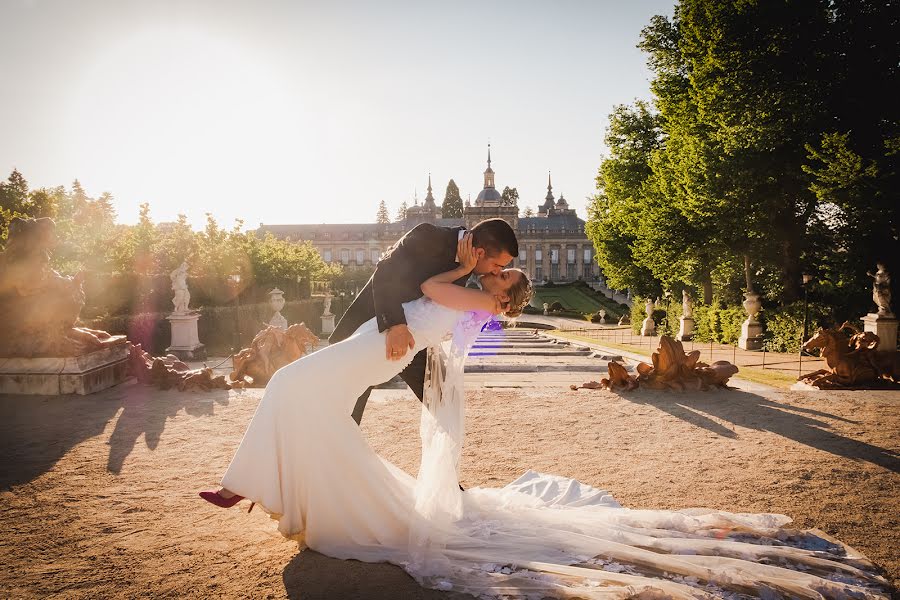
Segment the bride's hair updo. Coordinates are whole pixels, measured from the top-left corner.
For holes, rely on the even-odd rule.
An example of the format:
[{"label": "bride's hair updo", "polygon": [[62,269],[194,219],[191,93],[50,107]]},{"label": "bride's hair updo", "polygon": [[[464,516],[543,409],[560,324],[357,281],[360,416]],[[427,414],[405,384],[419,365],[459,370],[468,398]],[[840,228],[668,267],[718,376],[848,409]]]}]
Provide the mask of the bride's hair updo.
[{"label": "bride's hair updo", "polygon": [[520,316],[525,308],[529,303],[533,295],[534,289],[531,281],[526,273],[519,269],[511,269],[518,271],[521,275],[518,282],[509,288],[506,293],[510,299],[503,313],[509,318],[516,318]]}]

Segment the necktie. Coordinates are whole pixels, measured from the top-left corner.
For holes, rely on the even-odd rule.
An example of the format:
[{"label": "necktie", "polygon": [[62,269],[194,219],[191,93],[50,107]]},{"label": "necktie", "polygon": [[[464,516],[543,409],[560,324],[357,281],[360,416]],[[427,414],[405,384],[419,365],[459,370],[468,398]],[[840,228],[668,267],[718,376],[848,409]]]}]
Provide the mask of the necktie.
[{"label": "necktie", "polygon": [[466,288],[478,289],[481,290],[482,288],[479,277],[473,273],[469,278],[466,283]]}]

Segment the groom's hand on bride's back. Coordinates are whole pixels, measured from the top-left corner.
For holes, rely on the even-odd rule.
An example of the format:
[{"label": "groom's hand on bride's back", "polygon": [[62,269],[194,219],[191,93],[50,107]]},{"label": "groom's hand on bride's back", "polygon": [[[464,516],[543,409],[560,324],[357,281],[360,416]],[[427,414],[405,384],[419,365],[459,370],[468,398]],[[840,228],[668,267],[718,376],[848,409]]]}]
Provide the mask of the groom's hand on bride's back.
[{"label": "groom's hand on bride's back", "polygon": [[413,336],[406,324],[398,324],[389,328],[386,333],[386,358],[390,360],[399,360],[403,358],[408,351],[414,347],[415,341]]}]

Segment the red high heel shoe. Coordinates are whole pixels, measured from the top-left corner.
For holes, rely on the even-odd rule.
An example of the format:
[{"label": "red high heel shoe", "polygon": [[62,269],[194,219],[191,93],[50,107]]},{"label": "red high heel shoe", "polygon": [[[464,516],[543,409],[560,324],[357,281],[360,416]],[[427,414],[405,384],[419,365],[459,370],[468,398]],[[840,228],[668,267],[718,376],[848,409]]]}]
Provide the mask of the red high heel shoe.
[{"label": "red high heel shoe", "polygon": [[[234,506],[239,502],[244,499],[244,497],[236,494],[229,498],[225,498],[220,495],[218,491],[202,491],[198,495],[205,500],[221,508],[230,508]],[[256,502],[252,502],[250,507],[248,513],[252,510]]]}]

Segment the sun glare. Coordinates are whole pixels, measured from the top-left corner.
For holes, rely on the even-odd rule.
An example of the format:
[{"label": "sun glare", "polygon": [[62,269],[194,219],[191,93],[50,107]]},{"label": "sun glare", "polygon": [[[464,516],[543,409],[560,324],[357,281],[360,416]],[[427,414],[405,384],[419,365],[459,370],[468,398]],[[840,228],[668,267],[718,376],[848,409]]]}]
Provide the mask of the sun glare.
[{"label": "sun glare", "polygon": [[[278,185],[287,177],[295,178],[304,161],[302,140],[310,137],[302,124],[303,107],[295,105],[298,94],[289,94],[286,81],[262,58],[236,43],[195,29],[150,30],[126,38],[97,59],[72,97],[68,121],[72,130],[67,136],[72,162],[84,182],[94,177],[107,183],[116,194],[131,189],[143,197],[131,198],[121,217],[131,221],[137,201],[149,201],[164,213],[183,212],[196,224],[207,210],[222,215],[242,214],[252,219],[253,210],[246,210],[261,193],[260,184]],[[215,206],[217,197],[246,197],[247,207]]]}]

